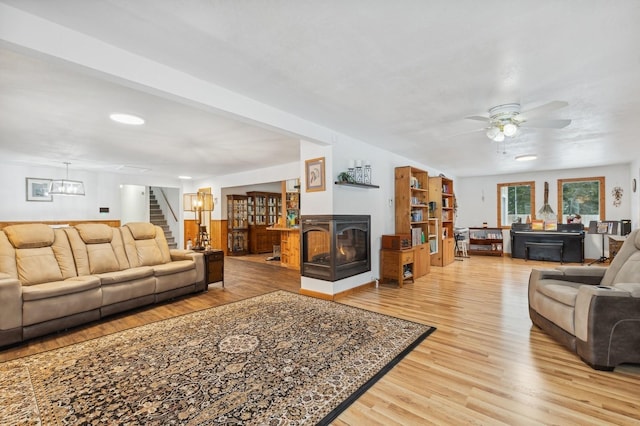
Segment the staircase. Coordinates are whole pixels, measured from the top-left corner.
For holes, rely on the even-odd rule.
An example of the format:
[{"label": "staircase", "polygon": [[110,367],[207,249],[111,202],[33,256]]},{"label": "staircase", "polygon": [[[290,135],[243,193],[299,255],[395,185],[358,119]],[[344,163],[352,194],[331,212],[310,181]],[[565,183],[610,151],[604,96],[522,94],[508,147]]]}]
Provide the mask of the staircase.
[{"label": "staircase", "polygon": [[152,189],[150,187],[149,192],[150,222],[155,225],[159,226],[163,229],[169,248],[177,248],[177,244],[168,225],[163,212],[158,203]]}]

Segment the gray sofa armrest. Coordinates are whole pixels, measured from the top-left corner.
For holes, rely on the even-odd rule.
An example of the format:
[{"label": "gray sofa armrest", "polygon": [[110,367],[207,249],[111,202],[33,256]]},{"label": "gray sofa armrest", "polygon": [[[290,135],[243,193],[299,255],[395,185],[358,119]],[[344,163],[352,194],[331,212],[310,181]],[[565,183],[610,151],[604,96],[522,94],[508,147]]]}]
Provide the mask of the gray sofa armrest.
[{"label": "gray sofa armrest", "polygon": [[596,369],[612,369],[618,364],[628,362],[636,363],[640,362],[640,353],[638,349],[640,345],[640,297],[633,297],[631,292],[616,287],[590,286],[584,286],[579,289],[575,307],[575,329],[577,341],[577,353],[583,360]]},{"label": "gray sofa armrest", "polygon": [[22,287],[20,281],[4,273],[0,273],[0,331],[13,329],[22,326]]},{"label": "gray sofa armrest", "polygon": [[585,284],[595,285],[599,284],[607,271],[606,267],[575,266],[574,266],[564,266],[556,268],[562,273],[562,278],[555,278],[565,281],[575,282]]}]

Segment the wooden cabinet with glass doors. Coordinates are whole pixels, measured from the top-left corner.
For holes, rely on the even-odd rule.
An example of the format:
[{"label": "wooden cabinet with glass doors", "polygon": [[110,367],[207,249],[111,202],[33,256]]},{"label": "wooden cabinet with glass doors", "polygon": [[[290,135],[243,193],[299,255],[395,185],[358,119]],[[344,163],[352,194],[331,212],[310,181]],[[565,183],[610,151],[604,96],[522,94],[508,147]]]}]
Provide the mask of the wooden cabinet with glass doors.
[{"label": "wooden cabinet with glass doors", "polygon": [[248,253],[249,236],[248,233],[248,197],[245,195],[227,195],[227,251],[228,255],[243,255]]},{"label": "wooden cabinet with glass doors", "polygon": [[272,227],[277,224],[281,217],[282,206],[280,193],[262,192],[247,192],[248,202],[249,247],[251,253],[253,254],[273,252],[274,246],[279,245],[280,243],[279,235],[267,230],[268,227]]}]

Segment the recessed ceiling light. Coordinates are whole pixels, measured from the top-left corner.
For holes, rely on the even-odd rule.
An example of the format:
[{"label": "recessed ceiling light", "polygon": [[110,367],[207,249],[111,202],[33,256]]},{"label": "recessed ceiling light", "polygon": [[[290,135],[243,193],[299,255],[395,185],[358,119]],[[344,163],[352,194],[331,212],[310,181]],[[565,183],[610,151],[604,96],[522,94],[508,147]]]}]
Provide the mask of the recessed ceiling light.
[{"label": "recessed ceiling light", "polygon": [[515,160],[518,161],[530,161],[535,160],[537,159],[537,155],[533,154],[527,154],[523,155],[520,155],[515,157]]},{"label": "recessed ceiling light", "polygon": [[179,179],[188,180],[192,179],[192,177],[190,176],[178,176]]},{"label": "recessed ceiling light", "polygon": [[131,125],[141,125],[145,123],[145,120],[142,118],[134,115],[121,113],[113,113],[109,115],[110,119],[119,123]]}]

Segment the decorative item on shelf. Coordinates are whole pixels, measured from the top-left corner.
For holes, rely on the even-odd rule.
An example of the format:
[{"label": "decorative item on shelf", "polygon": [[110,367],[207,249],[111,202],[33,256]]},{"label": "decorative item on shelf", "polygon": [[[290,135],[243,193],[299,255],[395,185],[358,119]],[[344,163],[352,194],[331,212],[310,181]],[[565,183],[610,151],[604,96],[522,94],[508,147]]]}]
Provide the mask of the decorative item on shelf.
[{"label": "decorative item on shelf", "polygon": [[365,184],[371,184],[372,180],[372,174],[371,165],[369,161],[365,161],[363,175],[363,180]]},{"label": "decorative item on shelf", "polygon": [[349,160],[348,170],[347,172],[351,179],[349,182],[355,182],[355,160]]},{"label": "decorative item on shelf", "polygon": [[340,182],[355,183],[355,179],[351,176],[349,172],[342,172],[338,175],[338,179]]},{"label": "decorative item on shelf", "polygon": [[355,163],[355,177],[356,183],[363,183],[363,179],[364,177],[363,175],[362,160],[356,160]]},{"label": "decorative item on shelf", "polygon": [[195,213],[195,220],[197,225],[198,233],[195,242],[194,250],[204,250],[204,245],[209,242],[206,226],[202,226],[203,213],[213,211],[214,207],[213,197],[212,193],[198,192],[196,193],[187,193],[183,195],[184,211],[191,211]]},{"label": "decorative item on shelf", "polygon": [[420,189],[420,186],[419,181],[416,177],[412,176],[410,178],[410,186],[411,188]]},{"label": "decorative item on shelf", "polygon": [[71,180],[68,179],[69,175],[69,162],[63,162],[66,166],[66,179],[56,179],[52,180],[49,184],[49,195],[76,195],[85,196],[85,191],[83,181]]}]

